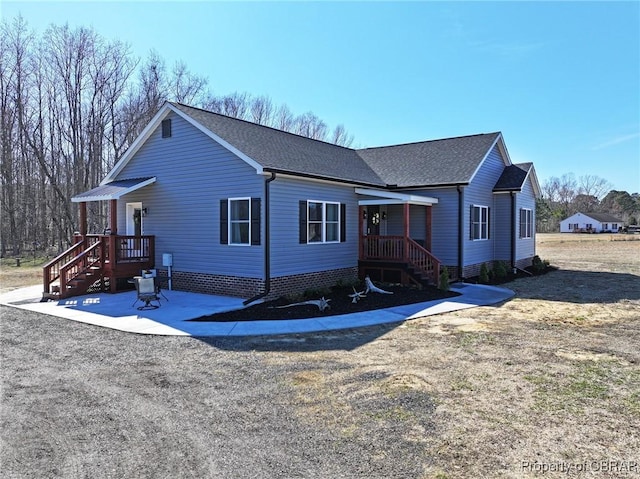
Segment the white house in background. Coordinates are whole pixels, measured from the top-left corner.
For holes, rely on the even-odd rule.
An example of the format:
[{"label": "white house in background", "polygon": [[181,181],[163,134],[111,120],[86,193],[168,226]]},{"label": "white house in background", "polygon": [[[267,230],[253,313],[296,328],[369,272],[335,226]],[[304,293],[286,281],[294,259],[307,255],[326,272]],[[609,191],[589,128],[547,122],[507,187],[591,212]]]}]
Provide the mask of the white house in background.
[{"label": "white house in background", "polygon": [[611,232],[616,233],[624,225],[624,221],[609,214],[601,213],[582,213],[578,212],[560,222],[560,233],[588,233]]}]

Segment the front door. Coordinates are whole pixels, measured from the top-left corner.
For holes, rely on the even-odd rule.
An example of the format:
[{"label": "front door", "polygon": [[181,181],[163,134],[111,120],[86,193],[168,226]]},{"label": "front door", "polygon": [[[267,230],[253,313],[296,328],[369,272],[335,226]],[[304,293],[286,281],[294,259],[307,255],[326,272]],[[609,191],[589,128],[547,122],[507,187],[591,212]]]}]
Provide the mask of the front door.
[{"label": "front door", "polygon": [[371,235],[378,236],[380,233],[380,207],[377,205],[373,206],[367,206],[367,235]]},{"label": "front door", "polygon": [[129,236],[142,236],[142,202],[136,203],[127,203],[126,208],[126,234]]},{"label": "front door", "polygon": [[[133,236],[140,237],[142,234],[142,205],[141,201],[136,203],[126,203],[126,232],[127,236]],[[121,240],[120,249],[119,256],[121,259],[138,257],[142,256],[141,246],[141,242],[139,238],[129,238]]]}]

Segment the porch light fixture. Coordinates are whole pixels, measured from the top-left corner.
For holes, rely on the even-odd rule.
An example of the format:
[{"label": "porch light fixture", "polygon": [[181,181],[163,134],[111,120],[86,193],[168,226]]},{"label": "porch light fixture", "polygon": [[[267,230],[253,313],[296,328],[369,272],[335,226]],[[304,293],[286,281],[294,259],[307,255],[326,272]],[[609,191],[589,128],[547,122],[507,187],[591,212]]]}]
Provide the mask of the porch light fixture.
[{"label": "porch light fixture", "polygon": [[147,216],[148,212],[148,209],[146,208],[142,208],[141,212],[143,217]]},{"label": "porch light fixture", "polygon": [[364,210],[363,209],[362,218],[366,220],[367,218],[367,212],[368,211]]},{"label": "porch light fixture", "polygon": [[383,211],[381,215],[381,219],[384,220],[388,219],[387,218],[387,214],[386,211]]}]

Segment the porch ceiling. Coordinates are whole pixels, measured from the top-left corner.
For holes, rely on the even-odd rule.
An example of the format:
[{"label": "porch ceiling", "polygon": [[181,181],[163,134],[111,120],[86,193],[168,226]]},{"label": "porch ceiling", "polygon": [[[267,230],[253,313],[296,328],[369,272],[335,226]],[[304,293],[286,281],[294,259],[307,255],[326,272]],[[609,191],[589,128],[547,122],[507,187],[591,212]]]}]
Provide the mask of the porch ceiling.
[{"label": "porch ceiling", "polygon": [[76,203],[94,201],[98,201],[117,200],[122,196],[129,193],[153,183],[156,181],[156,177],[149,177],[145,178],[139,178],[113,181],[74,196],[71,201]]},{"label": "porch ceiling", "polygon": [[418,205],[431,206],[438,203],[438,199],[436,198],[412,194],[409,194],[380,190],[361,188],[355,188],[355,194],[375,197],[375,199],[363,199],[358,201],[359,206],[374,205],[405,204],[413,204]]}]

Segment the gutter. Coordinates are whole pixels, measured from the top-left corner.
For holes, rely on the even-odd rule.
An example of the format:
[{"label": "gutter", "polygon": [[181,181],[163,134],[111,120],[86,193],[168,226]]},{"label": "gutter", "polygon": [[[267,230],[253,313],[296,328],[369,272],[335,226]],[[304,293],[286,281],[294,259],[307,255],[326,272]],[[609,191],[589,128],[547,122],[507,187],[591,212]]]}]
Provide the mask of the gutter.
[{"label": "gutter", "polygon": [[270,293],[271,284],[270,283],[270,205],[270,183],[276,179],[276,173],[271,171],[271,176],[265,180],[265,188],[264,192],[265,206],[265,216],[264,220],[265,230],[264,261],[264,267],[265,287],[264,292],[258,294],[253,297],[243,301],[243,305],[245,306],[266,296]]},{"label": "gutter", "polygon": [[463,257],[464,235],[464,230],[463,226],[464,222],[463,193],[463,188],[459,185],[457,185],[456,188],[458,192],[458,272],[459,280],[462,281],[464,280],[463,275]]},{"label": "gutter", "polygon": [[514,272],[516,268],[516,215],[515,217],[516,209],[516,197],[513,191],[510,192],[511,200],[511,267]]}]

